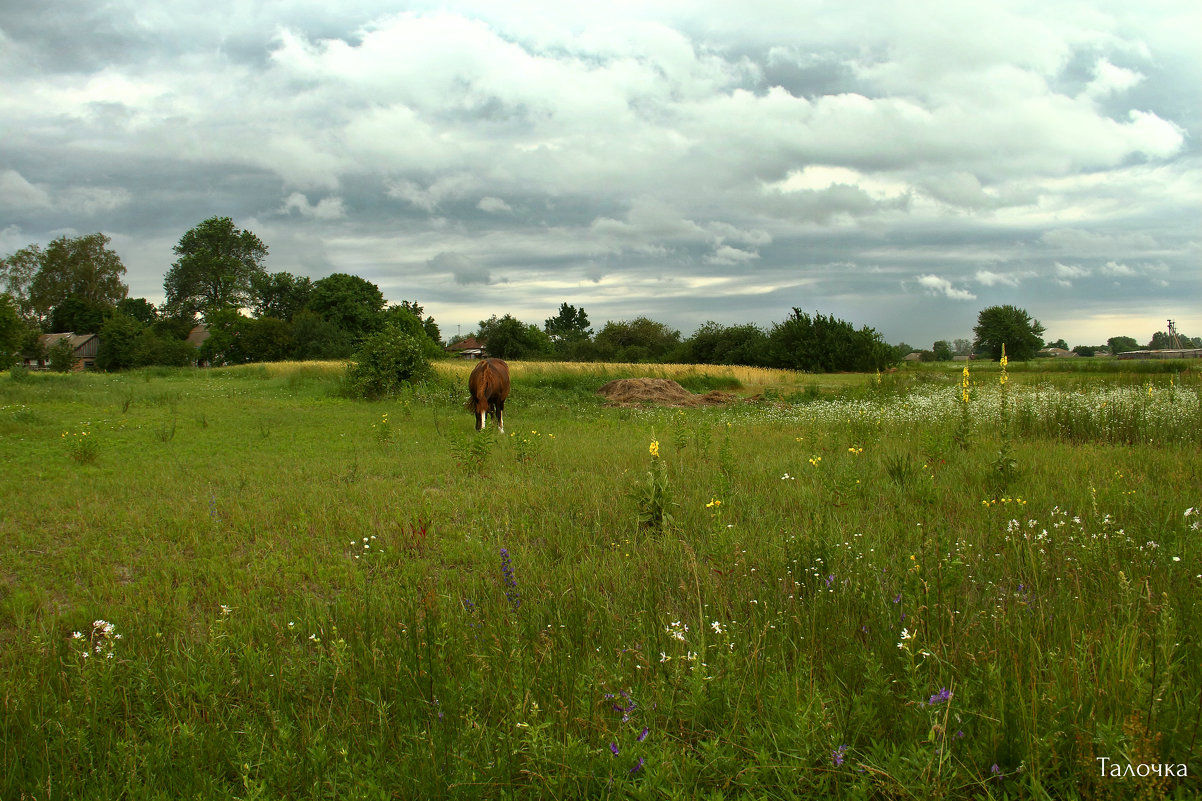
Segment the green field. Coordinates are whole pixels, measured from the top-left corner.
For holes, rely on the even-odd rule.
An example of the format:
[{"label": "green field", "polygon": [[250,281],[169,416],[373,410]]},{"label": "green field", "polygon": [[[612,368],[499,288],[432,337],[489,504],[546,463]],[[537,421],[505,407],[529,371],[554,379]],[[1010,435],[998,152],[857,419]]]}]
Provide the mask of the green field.
[{"label": "green field", "polygon": [[[746,368],[516,364],[505,434],[472,432],[462,363],[439,365],[435,381],[393,401],[367,403],[338,396],[339,364],[296,364],[114,374],[0,374],[0,698],[0,798],[1192,798],[1202,792],[1202,386],[1196,362],[1104,367],[1029,365],[971,365],[966,389],[959,368],[923,366],[883,375],[814,376]],[[741,397],[725,408],[606,408],[594,391],[608,379],[639,375],[674,377],[694,393],[723,388]]]}]

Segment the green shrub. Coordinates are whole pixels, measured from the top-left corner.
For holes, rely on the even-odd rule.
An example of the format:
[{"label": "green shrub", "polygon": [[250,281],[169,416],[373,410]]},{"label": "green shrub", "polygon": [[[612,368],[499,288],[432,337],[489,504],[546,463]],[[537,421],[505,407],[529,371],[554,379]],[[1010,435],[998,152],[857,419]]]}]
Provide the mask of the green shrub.
[{"label": "green shrub", "polygon": [[348,368],[344,381],[344,393],[350,397],[369,399],[376,399],[395,395],[409,384],[425,380],[431,375],[429,360],[421,342],[413,336],[392,326],[365,338]]},{"label": "green shrub", "polygon": [[48,349],[47,355],[50,369],[55,372],[68,372],[72,370],[76,361],[74,348],[69,337],[63,337]]}]

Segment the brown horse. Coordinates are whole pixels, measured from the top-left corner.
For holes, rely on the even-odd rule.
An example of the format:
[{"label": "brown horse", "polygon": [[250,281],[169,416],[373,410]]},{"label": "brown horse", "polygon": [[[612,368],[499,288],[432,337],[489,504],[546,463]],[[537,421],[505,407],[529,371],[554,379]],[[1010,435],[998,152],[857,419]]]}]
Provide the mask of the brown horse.
[{"label": "brown horse", "polygon": [[500,432],[504,434],[503,421],[503,408],[510,391],[510,379],[508,366],[503,360],[491,358],[480,361],[471,373],[468,381],[470,397],[466,406],[476,414],[476,431],[483,430],[486,426],[486,416],[491,413],[495,418]]}]

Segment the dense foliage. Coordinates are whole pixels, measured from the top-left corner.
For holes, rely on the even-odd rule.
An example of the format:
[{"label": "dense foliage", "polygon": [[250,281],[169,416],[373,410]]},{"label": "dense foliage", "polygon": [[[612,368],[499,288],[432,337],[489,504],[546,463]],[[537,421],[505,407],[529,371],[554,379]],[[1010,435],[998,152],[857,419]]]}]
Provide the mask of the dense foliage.
[{"label": "dense foliage", "polygon": [[1045,329],[1039,321],[1032,318],[1027,311],[1010,305],[1001,305],[986,308],[980,312],[977,324],[974,328],[976,351],[995,361],[1000,359],[1004,348],[1010,360],[1020,361],[1032,359],[1044,343],[1041,337]]},{"label": "dense foliage", "polygon": [[[186,231],[173,250],[178,257],[163,277],[166,301],[160,309],[144,298],[130,298],[121,277],[126,270],[102,233],[56,239],[44,249],[34,243],[0,260],[0,281],[10,301],[0,312],[0,346],[7,348],[4,358],[46,359],[37,335],[52,332],[99,333],[102,347],[96,363],[103,369],[195,363],[217,365],[275,361],[346,359],[372,335],[394,326],[417,337],[430,358],[442,357],[440,327],[416,300],[389,305],[379,286],[361,277],[339,272],[317,279],[264,269],[268,246],[253,232],[239,228],[229,217],[212,217]],[[729,325],[708,321],[687,338],[665,324],[642,315],[631,320],[609,320],[594,334],[586,309],[564,302],[541,328],[506,314],[482,320],[473,335],[489,355],[514,360],[549,359],[630,363],[683,363],[774,367],[816,372],[881,370],[914,355],[909,344],[887,345],[875,330],[816,312],[812,317],[794,307],[788,318],[765,329],[753,324]],[[981,311],[974,340],[939,340],[917,355],[923,361],[944,361],[973,354],[999,358],[1003,343],[1013,361],[1032,359],[1042,344],[1043,326],[1023,309],[997,305]],[[1117,353],[1140,348],[1134,337],[1113,337],[1107,351]],[[1170,348],[1179,341],[1157,331],[1146,348]],[[1077,345],[1073,352],[1084,357],[1106,352],[1097,346]],[[1199,347],[1202,339],[1181,336],[1182,347]],[[193,332],[200,345],[184,343]],[[207,330],[193,330],[202,318]]]},{"label": "dense foliage", "polygon": [[253,232],[238,228],[229,217],[211,217],[185,233],[173,249],[178,257],[164,277],[165,307],[169,314],[190,317],[195,314],[208,315],[221,310],[242,308],[251,305],[252,278],[265,272],[262,263],[269,249]]},{"label": "dense foliage", "polygon": [[354,355],[345,377],[344,392],[351,397],[373,400],[396,395],[413,383],[428,379],[431,374],[428,350],[423,346],[424,332],[419,335],[391,326],[366,337]]},{"label": "dense foliage", "polygon": [[860,371],[864,372],[884,369],[894,362],[894,353],[875,330],[866,326],[856,330],[851,323],[817,313],[812,318],[794,307],[792,315],[783,322],[775,325],[769,333],[769,343],[772,365],[810,372]]}]

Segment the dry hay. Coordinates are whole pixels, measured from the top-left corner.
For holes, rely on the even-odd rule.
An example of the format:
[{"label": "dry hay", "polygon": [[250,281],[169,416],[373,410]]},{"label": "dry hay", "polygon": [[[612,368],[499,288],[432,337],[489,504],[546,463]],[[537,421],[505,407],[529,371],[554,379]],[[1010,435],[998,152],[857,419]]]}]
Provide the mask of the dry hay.
[{"label": "dry hay", "polygon": [[597,392],[607,398],[607,405],[620,406],[650,405],[672,407],[690,407],[726,404],[734,400],[735,394],[714,390],[702,395],[691,393],[674,380],[660,378],[635,378],[614,380],[604,384]]}]

